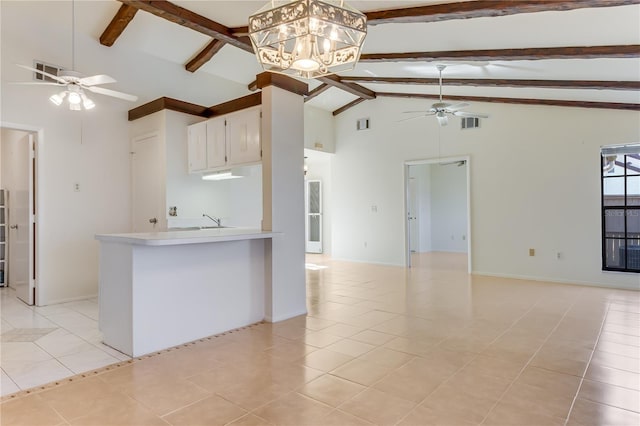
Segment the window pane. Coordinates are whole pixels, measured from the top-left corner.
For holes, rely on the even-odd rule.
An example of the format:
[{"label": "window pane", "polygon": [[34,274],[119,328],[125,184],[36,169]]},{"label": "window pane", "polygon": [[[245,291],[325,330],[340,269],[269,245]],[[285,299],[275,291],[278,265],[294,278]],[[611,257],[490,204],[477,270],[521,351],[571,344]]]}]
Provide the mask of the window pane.
[{"label": "window pane", "polygon": [[314,242],[320,242],[320,215],[308,215],[309,221],[309,241]]},{"label": "window pane", "polygon": [[624,176],[620,177],[607,178],[603,179],[604,201],[604,206],[623,206],[625,201],[624,199],[625,191],[625,177]]},{"label": "window pane", "polygon": [[634,154],[630,155],[627,155],[625,159],[627,167],[627,175],[629,176],[633,175],[637,176],[640,175],[640,154]]},{"label": "window pane", "polygon": [[[626,213],[627,231],[627,239],[640,239],[640,208],[636,209],[628,209]],[[640,244],[640,242],[637,243]]]},{"label": "window pane", "polygon": [[626,250],[625,245],[625,239],[605,239],[605,268],[624,268],[625,264],[624,259]]},{"label": "window pane", "polygon": [[630,206],[637,205],[635,206],[640,206],[640,176],[627,176],[627,205]]},{"label": "window pane", "polygon": [[309,213],[320,213],[320,182],[309,182]]},{"label": "window pane", "polygon": [[619,155],[613,156],[602,157],[603,176],[624,176],[624,155]]},{"label": "window pane", "polygon": [[622,209],[606,209],[604,214],[605,216],[605,237],[610,238],[624,238],[625,226],[625,211]]}]

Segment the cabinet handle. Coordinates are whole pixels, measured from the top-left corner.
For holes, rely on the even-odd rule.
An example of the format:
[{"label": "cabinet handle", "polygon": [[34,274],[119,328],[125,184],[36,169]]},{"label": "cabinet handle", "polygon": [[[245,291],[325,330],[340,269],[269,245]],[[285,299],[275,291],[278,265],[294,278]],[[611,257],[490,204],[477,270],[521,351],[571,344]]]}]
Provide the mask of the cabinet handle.
[{"label": "cabinet handle", "polygon": [[17,225],[12,225],[11,224],[10,229],[18,229],[18,225],[16,224]]},{"label": "cabinet handle", "polygon": [[153,217],[155,218],[151,218],[149,219],[149,223],[150,223],[155,225],[157,222],[157,218]]}]

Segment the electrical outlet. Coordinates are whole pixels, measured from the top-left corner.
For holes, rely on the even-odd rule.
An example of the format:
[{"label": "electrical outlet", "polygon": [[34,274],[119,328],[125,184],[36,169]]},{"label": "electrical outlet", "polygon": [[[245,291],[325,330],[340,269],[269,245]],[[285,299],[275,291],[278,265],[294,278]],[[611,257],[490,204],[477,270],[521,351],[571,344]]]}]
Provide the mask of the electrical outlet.
[{"label": "electrical outlet", "polygon": [[556,252],[556,258],[557,260],[561,260],[562,258],[562,252],[558,252],[560,251]]},{"label": "electrical outlet", "polygon": [[80,192],[80,187],[79,183],[75,183],[74,186],[74,191],[76,192]]},{"label": "electrical outlet", "polygon": [[535,257],[535,250],[534,248],[530,248],[529,251],[529,256],[533,257],[534,255]]}]

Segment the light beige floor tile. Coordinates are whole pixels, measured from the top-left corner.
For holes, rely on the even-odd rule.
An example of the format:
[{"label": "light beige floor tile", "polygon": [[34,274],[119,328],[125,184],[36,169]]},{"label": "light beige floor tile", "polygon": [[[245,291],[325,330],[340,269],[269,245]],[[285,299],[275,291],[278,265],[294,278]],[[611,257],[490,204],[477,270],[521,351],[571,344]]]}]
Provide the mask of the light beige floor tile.
[{"label": "light beige floor tile", "polygon": [[297,391],[309,397],[329,405],[336,407],[365,389],[362,385],[330,375],[324,375],[306,384]]},{"label": "light beige floor tile", "polygon": [[266,405],[255,410],[254,414],[271,422],[280,425],[288,425],[292,426],[305,425],[317,425],[318,419],[326,416],[332,411],[331,407],[295,392],[291,392]]},{"label": "light beige floor tile", "polygon": [[166,378],[160,375],[152,380],[143,382],[135,382],[126,388],[122,388],[122,392],[149,408],[156,415],[161,416],[200,400],[210,395],[208,391],[187,380],[173,377]]},{"label": "light beige floor tile", "polygon": [[446,426],[468,426],[476,424],[468,422],[462,419],[456,419],[452,420],[449,413],[441,413],[437,412],[431,408],[421,405],[416,407],[404,418],[398,424],[398,426],[429,426],[433,425]]},{"label": "light beige floor tile", "polygon": [[329,334],[340,337],[349,337],[362,331],[363,331],[363,328],[350,325],[346,324],[336,324],[323,329],[322,331]]},{"label": "light beige floor tile", "polygon": [[636,359],[601,351],[597,350],[592,354],[591,365],[596,365],[628,371],[638,374],[640,374],[640,362]]},{"label": "light beige floor tile", "polygon": [[365,420],[352,415],[340,410],[334,410],[323,418],[318,420],[318,423],[324,426],[364,426],[371,425],[373,424]]},{"label": "light beige floor tile", "polygon": [[72,371],[77,374],[101,368],[113,364],[118,363],[120,360],[95,347],[91,346],[88,350],[68,355],[60,356],[57,359],[65,366]]},{"label": "light beige floor tile", "polygon": [[636,425],[640,424],[640,413],[636,413],[631,411],[625,410],[608,405],[598,403],[578,398],[575,403],[568,421],[568,425],[577,426],[591,426],[614,425]]},{"label": "light beige floor tile", "polygon": [[35,362],[7,361],[2,363],[2,368],[9,377],[22,389],[27,389],[63,379],[74,375],[74,373],[55,359],[48,359],[50,360]]},{"label": "light beige floor tile", "polygon": [[23,426],[36,425],[58,425],[65,421],[58,413],[48,405],[37,394],[5,402],[0,405],[0,423],[4,426],[25,425]]},{"label": "light beige floor tile", "polygon": [[435,347],[444,339],[419,339],[403,337],[398,337],[388,342],[384,346],[391,349],[415,355],[423,356],[435,349]]},{"label": "light beige floor tile", "polygon": [[374,389],[367,389],[339,407],[342,410],[375,424],[384,425],[394,424],[408,414],[411,409],[415,406],[415,403]]},{"label": "light beige floor tile", "polygon": [[640,413],[640,391],[588,380],[584,380],[579,392],[578,397],[586,400],[609,405],[619,408]]},{"label": "light beige floor tile", "polygon": [[396,336],[370,330],[365,330],[350,337],[353,341],[354,340],[362,342],[377,346],[380,346],[396,338]]},{"label": "light beige floor tile", "polygon": [[633,336],[625,334],[616,333],[610,332],[602,332],[600,335],[600,341],[605,342],[610,342],[617,343],[639,347],[640,347],[640,336]]},{"label": "light beige floor tile", "polygon": [[0,373],[0,396],[9,395],[19,391],[20,389],[14,381],[2,370]]},{"label": "light beige floor tile", "polygon": [[326,347],[326,349],[353,357],[357,357],[370,351],[376,346],[365,343],[349,339],[343,339],[339,341],[331,344]]},{"label": "light beige floor tile", "polygon": [[43,401],[54,409],[68,421],[71,421],[78,418],[107,408],[113,399],[121,399],[124,397],[110,386],[105,386],[105,383],[97,377],[90,377],[50,389],[39,394]]},{"label": "light beige floor tile", "polygon": [[273,383],[267,378],[261,380],[257,380],[252,383],[243,383],[217,391],[218,394],[227,400],[249,411],[253,410],[274,400],[290,392],[290,388],[282,385]]},{"label": "light beige floor tile", "polygon": [[328,346],[342,339],[342,337],[336,335],[330,334],[323,330],[324,331],[311,332],[302,337],[301,340],[304,344],[312,346],[318,348],[323,348]]},{"label": "light beige floor tile", "polygon": [[565,418],[561,418],[549,416],[542,413],[538,410],[530,408],[523,408],[522,406],[502,401],[491,411],[482,424],[489,426],[563,426],[565,422]]},{"label": "light beige floor tile", "polygon": [[213,426],[218,425],[224,425],[238,419],[248,413],[245,410],[218,396],[214,395],[173,412],[163,417],[165,421],[172,425],[179,426],[191,426],[200,424],[204,424]]},{"label": "light beige floor tile", "polygon": [[640,392],[640,374],[630,372],[601,366],[592,364],[589,367],[585,376],[589,380],[605,383],[616,386],[623,387],[635,390]]},{"label": "light beige floor tile", "polygon": [[551,343],[543,345],[535,355],[531,361],[530,365],[536,367],[581,377],[583,376],[592,353],[592,350],[581,347],[570,346],[565,344],[560,345]]},{"label": "light beige floor tile", "polygon": [[229,426],[272,426],[273,423],[252,414],[248,414],[230,423],[229,422]]},{"label": "light beige floor tile", "polygon": [[426,372],[423,371],[415,374],[402,368],[390,373],[374,385],[374,388],[407,400],[409,400],[417,403],[422,401],[436,389],[448,378],[449,374],[434,370]]},{"label": "light beige floor tile", "polygon": [[308,367],[327,372],[332,370],[348,362],[353,359],[353,357],[340,353],[335,352],[325,349],[320,349],[305,356],[302,362]]},{"label": "light beige floor tile", "polygon": [[405,364],[414,358],[413,355],[402,352],[396,351],[383,347],[379,347],[366,353],[360,357],[360,359],[378,364],[386,367],[397,368]]},{"label": "light beige floor tile", "polygon": [[382,378],[392,370],[390,367],[386,367],[381,365],[360,359],[355,359],[331,371],[331,374],[356,383],[366,386],[370,386]]},{"label": "light beige floor tile", "polygon": [[474,358],[470,363],[463,367],[462,371],[466,371],[477,374],[492,376],[509,380],[514,380],[520,373],[524,367],[526,361],[521,361],[507,360],[484,355],[481,354]]},{"label": "light beige floor tile", "polygon": [[80,426],[103,426],[108,425],[112,426],[119,425],[141,425],[150,426],[161,425],[165,426],[168,424],[143,404],[123,395],[119,395],[104,401],[100,409],[96,410],[70,421],[69,424]]},{"label": "light beige floor tile", "polygon": [[318,349],[313,346],[307,345],[301,342],[295,341],[294,342],[282,343],[265,350],[264,353],[268,355],[284,359],[288,361],[294,361],[298,360],[302,358],[306,355]]},{"label": "light beige floor tile", "polygon": [[618,343],[605,341],[600,341],[596,348],[599,351],[616,354],[619,355],[636,359],[640,359],[640,347],[632,345]]}]

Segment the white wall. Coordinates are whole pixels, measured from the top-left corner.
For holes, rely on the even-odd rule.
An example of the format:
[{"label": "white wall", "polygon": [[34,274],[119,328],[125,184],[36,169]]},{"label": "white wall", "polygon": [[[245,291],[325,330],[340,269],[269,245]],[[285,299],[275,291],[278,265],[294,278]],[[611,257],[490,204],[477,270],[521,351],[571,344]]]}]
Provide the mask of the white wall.
[{"label": "white wall", "polygon": [[[410,160],[466,155],[471,155],[471,234],[474,273],[634,288],[640,288],[639,275],[605,273],[601,271],[600,166],[599,151],[601,145],[640,141],[640,113],[631,111],[489,104],[474,104],[473,110],[488,112],[492,117],[482,121],[482,128],[460,132],[458,120],[452,120],[449,126],[441,128],[430,118],[400,122],[402,111],[428,108],[429,102],[403,99],[379,99],[363,103],[339,115],[336,122],[336,155],[332,162],[332,181],[341,183],[333,186],[333,254],[334,258],[404,265],[404,201],[403,162]],[[364,114],[371,117],[372,130],[356,132],[354,122]],[[529,247],[536,249],[536,257],[528,257]],[[562,259],[556,259],[555,252],[562,251]],[[377,213],[372,212],[371,205],[377,205]]]},{"label": "white wall", "polygon": [[[87,75],[106,73],[119,80],[109,88],[138,95],[140,99],[134,104],[98,95],[91,96],[97,106],[92,111],[76,112],[56,107],[46,99],[59,88],[13,85],[8,82],[31,80],[33,74],[13,65],[17,63],[31,65],[35,58],[51,63],[70,67],[70,29],[66,24],[55,27],[44,25],[51,20],[68,21],[70,14],[70,3],[42,1],[14,2],[1,1],[0,121],[3,125],[14,124],[42,131],[39,171],[40,191],[39,200],[39,277],[37,302],[42,305],[97,295],[99,245],[94,239],[94,234],[126,232],[130,229],[130,199],[129,146],[127,110],[162,96],[176,97],[189,96],[190,101],[207,105],[213,105],[247,94],[246,87],[203,73],[186,73],[183,67],[129,49],[122,39],[111,48],[100,46],[97,38],[108,22],[87,19],[78,21],[78,28],[92,27],[85,34],[79,31],[76,37],[76,68]],[[109,10],[94,16],[112,16],[119,6],[114,2],[76,2],[79,15],[93,8]],[[75,183],[80,184],[80,192],[73,191]]]},{"label": "white wall", "polygon": [[431,201],[430,205],[431,229],[431,235],[432,241],[431,250],[436,251],[465,253],[469,250],[466,238],[467,230],[467,164],[459,167],[455,164],[434,164],[429,166],[431,182]]},{"label": "white wall", "polygon": [[[304,145],[305,149],[310,149],[333,153],[335,152],[335,137],[334,118],[331,112],[320,109],[309,105],[304,105]],[[321,144],[321,147],[316,146],[316,144]]]}]

